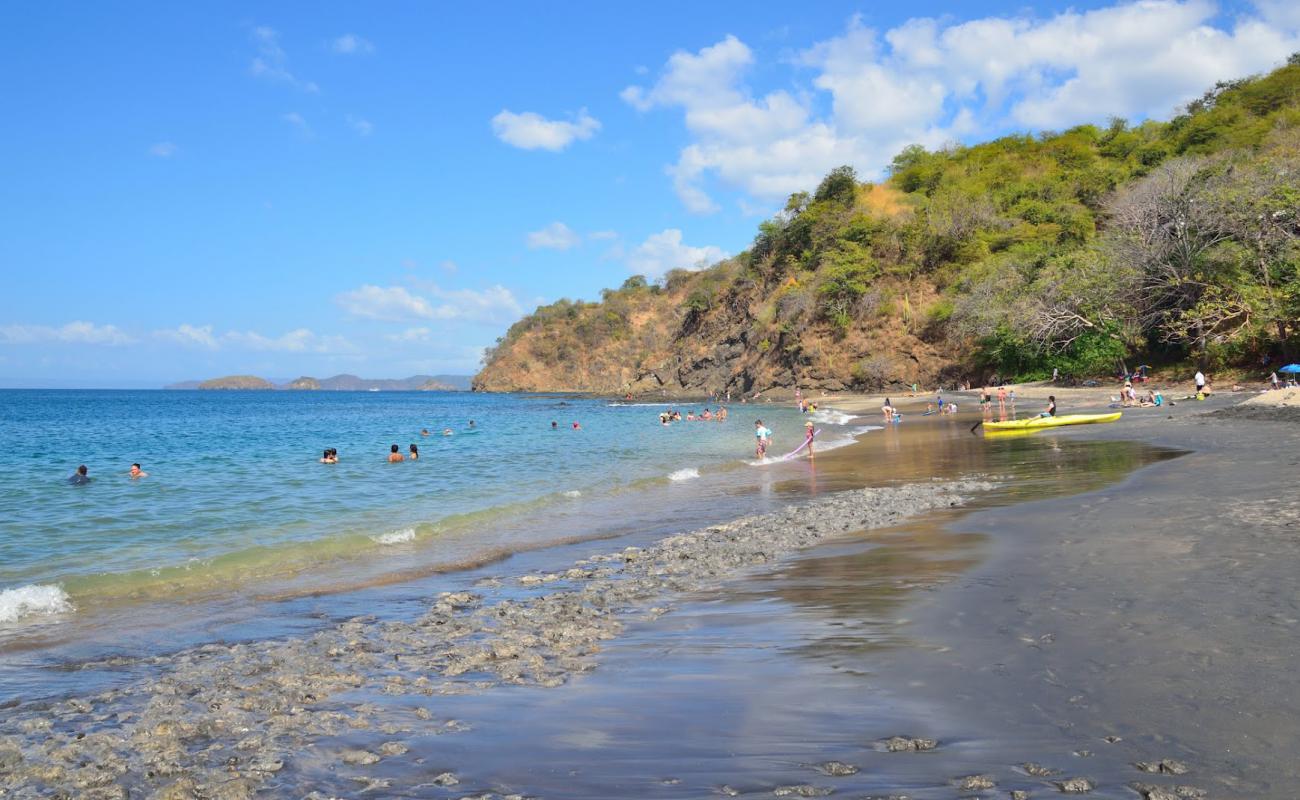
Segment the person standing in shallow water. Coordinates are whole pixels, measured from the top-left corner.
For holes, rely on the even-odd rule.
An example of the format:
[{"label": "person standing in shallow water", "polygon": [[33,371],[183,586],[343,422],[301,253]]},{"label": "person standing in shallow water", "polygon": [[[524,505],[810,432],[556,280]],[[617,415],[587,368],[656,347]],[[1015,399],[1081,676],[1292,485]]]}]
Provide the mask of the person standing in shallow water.
[{"label": "person standing in shallow water", "polygon": [[390,453],[387,459],[389,463],[397,463],[405,460],[397,444],[392,444],[390,448]]},{"label": "person standing in shallow water", "polygon": [[141,466],[138,462],[132,464],[128,473],[131,480],[147,477],[148,473],[142,470]]},{"label": "person standing in shallow water", "polygon": [[413,460],[417,460],[419,457],[419,453],[417,445],[412,442],[409,446],[409,459]]},{"label": "person standing in shallow water", "polygon": [[74,474],[68,478],[68,482],[72,485],[85,485],[91,482],[92,479],[88,476],[88,468],[84,465],[80,465]]},{"label": "person standing in shallow water", "polygon": [[761,419],[755,421],[756,449],[755,454],[757,459],[762,460],[770,443],[772,431],[765,427]]}]

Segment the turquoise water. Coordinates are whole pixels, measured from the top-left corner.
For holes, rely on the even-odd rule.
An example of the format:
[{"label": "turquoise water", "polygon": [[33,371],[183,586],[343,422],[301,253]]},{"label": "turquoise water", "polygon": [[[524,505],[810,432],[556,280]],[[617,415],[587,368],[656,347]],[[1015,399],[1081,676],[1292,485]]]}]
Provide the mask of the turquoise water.
[{"label": "turquoise water", "polygon": [[[526,517],[556,504],[577,504],[620,495],[633,506],[638,489],[695,480],[701,474],[746,469],[753,450],[753,418],[757,413],[776,431],[772,453],[785,453],[802,440],[799,415],[792,408],[735,405],[727,422],[684,422],[663,428],[656,417],[662,406],[621,404],[593,398],[455,393],[0,391],[0,618],[5,623],[50,613],[71,613],[92,603],[192,591],[227,591],[253,582],[397,547],[433,553],[456,532],[464,539],[506,514]],[[405,451],[412,442],[420,448],[420,460],[387,464],[391,443]],[[75,487],[66,481],[80,463],[88,466],[91,484]],[[340,463],[326,466],[318,461],[324,447],[338,448]],[[149,477],[131,481],[127,470],[138,460]]]}]

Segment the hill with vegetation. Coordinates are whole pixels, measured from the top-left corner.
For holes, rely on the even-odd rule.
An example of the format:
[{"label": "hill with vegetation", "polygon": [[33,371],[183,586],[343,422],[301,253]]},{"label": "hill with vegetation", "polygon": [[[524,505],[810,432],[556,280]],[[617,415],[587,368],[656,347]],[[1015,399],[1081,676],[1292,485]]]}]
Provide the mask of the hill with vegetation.
[{"label": "hill with vegetation", "polygon": [[275,388],[274,384],[260,377],[248,375],[233,375],[201,381],[196,388],[203,390],[270,390]]},{"label": "hill with vegetation", "polygon": [[1268,75],[1219,84],[1170,121],[1130,125],[1121,120],[932,151],[913,145],[897,156],[883,182],[862,184],[848,166],[831,171],[812,194],[796,193],[776,217],[761,224],[750,249],[705,270],[671,272],[658,284],[636,275],[595,302],[559,300],[518,321],[487,353],[473,386],[481,391],[550,390],[647,393],[752,392],[776,388],[877,389],[958,379],[1043,378],[1054,370],[1079,377],[1125,370],[1133,359],[1159,364],[1190,362],[1212,369],[1293,357],[1300,315],[1300,56]]}]

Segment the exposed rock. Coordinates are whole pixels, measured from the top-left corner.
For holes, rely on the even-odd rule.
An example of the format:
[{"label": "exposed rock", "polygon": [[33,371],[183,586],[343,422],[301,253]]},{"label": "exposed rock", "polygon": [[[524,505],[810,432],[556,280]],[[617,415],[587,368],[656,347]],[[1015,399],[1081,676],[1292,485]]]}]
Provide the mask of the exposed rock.
[{"label": "exposed rock", "polygon": [[1077,777],[1055,782],[1055,784],[1060,792],[1065,793],[1069,793],[1078,794],[1091,792],[1095,788],[1093,782],[1086,778]]},{"label": "exposed rock", "polygon": [[835,777],[852,775],[860,772],[859,767],[835,760],[814,764],[814,768],[826,775]]},{"label": "exposed rock", "polygon": [[955,783],[959,789],[966,791],[975,791],[996,788],[996,783],[991,776],[980,774],[978,775],[971,775],[956,779]]},{"label": "exposed rock", "polygon": [[928,751],[936,749],[938,744],[937,740],[926,738],[917,738],[901,736],[894,736],[882,741],[883,748],[889,752]]}]

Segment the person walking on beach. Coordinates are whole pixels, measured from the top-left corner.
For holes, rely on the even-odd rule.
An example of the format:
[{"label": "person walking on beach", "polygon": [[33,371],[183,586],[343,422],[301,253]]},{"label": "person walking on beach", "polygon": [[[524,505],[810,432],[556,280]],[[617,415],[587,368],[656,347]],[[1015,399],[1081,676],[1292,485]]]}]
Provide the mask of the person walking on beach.
[{"label": "person walking on beach", "polygon": [[1206,382],[1206,378],[1202,371],[1198,369],[1195,374],[1194,378],[1195,388],[1195,394],[1198,400],[1203,397]]},{"label": "person walking on beach", "polygon": [[1278,376],[1275,370],[1274,372],[1271,373],[1270,378],[1271,388],[1275,390],[1280,389],[1280,384]]},{"label": "person walking on beach", "polygon": [[388,463],[394,463],[401,462],[405,460],[397,444],[391,444],[390,453],[388,457]]},{"label": "person walking on beach", "polygon": [[814,459],[814,440],[815,434],[814,423],[810,420],[805,422],[805,446],[810,460]]},{"label": "person walking on beach", "polygon": [[68,483],[72,485],[85,485],[91,482],[91,479],[88,475],[88,469],[84,464],[79,466],[74,474],[68,478]]},{"label": "person walking on beach", "polygon": [[142,470],[141,466],[138,462],[132,464],[128,473],[131,480],[147,477],[148,473]]},{"label": "person walking on beach", "polygon": [[761,419],[757,419],[755,423],[756,449],[755,454],[757,459],[762,460],[770,443],[770,438],[772,434],[771,430],[765,427]]}]

